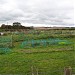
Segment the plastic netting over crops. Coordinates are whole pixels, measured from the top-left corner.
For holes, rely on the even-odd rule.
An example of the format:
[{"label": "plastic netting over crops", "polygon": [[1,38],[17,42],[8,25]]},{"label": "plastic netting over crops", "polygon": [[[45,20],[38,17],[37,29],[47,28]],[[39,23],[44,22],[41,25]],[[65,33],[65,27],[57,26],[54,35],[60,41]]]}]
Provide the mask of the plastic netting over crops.
[{"label": "plastic netting over crops", "polygon": [[73,44],[73,43],[67,40],[55,39],[48,38],[50,39],[46,39],[34,40],[23,41],[21,45],[21,48],[30,47],[43,46],[41,47],[45,46],[56,45],[69,45]]},{"label": "plastic netting over crops", "polygon": [[12,47],[12,36],[0,36],[0,54],[9,52],[10,50],[11,45]]}]

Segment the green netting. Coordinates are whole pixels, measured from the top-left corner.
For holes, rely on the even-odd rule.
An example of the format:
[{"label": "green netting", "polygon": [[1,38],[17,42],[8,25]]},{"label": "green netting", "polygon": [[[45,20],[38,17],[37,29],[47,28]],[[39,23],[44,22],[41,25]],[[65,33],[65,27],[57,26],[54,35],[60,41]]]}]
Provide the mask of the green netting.
[{"label": "green netting", "polygon": [[0,36],[0,54],[2,54],[10,52],[10,48],[12,45],[12,36]]},{"label": "green netting", "polygon": [[21,47],[21,48],[26,47],[28,47],[28,43],[29,42],[26,41],[22,42]]},{"label": "green netting", "polygon": [[41,39],[39,40],[30,40],[22,42],[21,46],[22,48],[27,47],[33,47],[38,46],[42,46],[55,45],[69,45],[73,43],[67,40],[54,39]]},{"label": "green netting", "polygon": [[10,48],[6,48],[2,47],[1,49],[0,47],[0,54],[4,54],[10,52],[12,50]]},{"label": "green netting", "polygon": [[11,37],[5,36],[0,36],[0,43],[11,42],[12,41]]}]

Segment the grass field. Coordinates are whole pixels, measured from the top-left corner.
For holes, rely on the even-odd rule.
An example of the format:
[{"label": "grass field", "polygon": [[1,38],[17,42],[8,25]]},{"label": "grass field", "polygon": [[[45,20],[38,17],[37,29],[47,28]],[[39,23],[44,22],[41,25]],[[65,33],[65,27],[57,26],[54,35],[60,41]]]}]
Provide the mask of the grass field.
[{"label": "grass field", "polygon": [[[7,74],[11,74],[16,75],[14,74],[23,75],[31,75],[32,71],[32,66],[34,70],[33,70],[35,74],[36,75],[36,72],[38,69],[39,75],[63,75],[64,67],[71,66],[73,69],[74,74],[75,72],[75,37],[70,37],[72,38],[63,38],[66,39],[74,43],[73,46],[73,50],[67,50],[70,46],[70,45],[65,48],[62,44],[62,46],[52,45],[44,47],[36,47],[32,48],[34,47],[28,48],[20,48],[20,44],[22,43],[22,39],[18,42],[13,42],[14,47],[10,49],[13,50],[10,53],[6,54],[1,54],[0,57],[0,74],[6,75],[5,74],[9,75]],[[39,36],[38,38],[35,34],[35,40],[36,39],[40,38],[39,39],[41,38],[39,37],[44,38],[42,37],[46,38],[50,35],[41,34],[43,35],[39,35]],[[34,39],[34,36],[31,34],[28,35],[30,39],[32,36]],[[19,36],[12,36],[16,38],[17,37]],[[57,37],[56,34],[55,36]],[[62,39],[61,36],[60,38]],[[66,34],[65,36],[67,36]],[[16,40],[15,38],[14,40]],[[62,49],[63,48],[65,49]],[[59,49],[61,50],[58,50]]]}]

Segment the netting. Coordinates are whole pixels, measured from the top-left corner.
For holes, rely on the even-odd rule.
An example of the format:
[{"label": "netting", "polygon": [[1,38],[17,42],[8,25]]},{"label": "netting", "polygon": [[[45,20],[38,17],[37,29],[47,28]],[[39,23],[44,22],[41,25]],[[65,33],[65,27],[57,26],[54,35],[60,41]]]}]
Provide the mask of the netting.
[{"label": "netting", "polygon": [[73,43],[67,40],[55,39],[48,38],[50,39],[46,39],[34,40],[23,41],[21,45],[21,48],[31,47],[42,46],[43,47],[53,45],[72,45]]},{"label": "netting", "polygon": [[0,54],[1,54],[5,53],[10,52],[10,47],[12,47],[12,36],[0,36]]},{"label": "netting", "polygon": [[7,47],[8,48],[4,47],[6,48],[0,48],[0,54],[2,54],[7,53],[11,51],[11,49]]}]

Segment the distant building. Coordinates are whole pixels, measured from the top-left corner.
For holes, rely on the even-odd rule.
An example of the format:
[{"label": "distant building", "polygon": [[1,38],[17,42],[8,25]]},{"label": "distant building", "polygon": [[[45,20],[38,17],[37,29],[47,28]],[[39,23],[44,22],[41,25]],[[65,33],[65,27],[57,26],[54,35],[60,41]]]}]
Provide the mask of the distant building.
[{"label": "distant building", "polygon": [[21,26],[21,23],[17,22],[15,22],[14,21],[13,26]]}]

